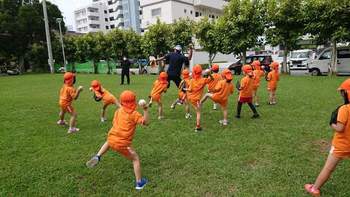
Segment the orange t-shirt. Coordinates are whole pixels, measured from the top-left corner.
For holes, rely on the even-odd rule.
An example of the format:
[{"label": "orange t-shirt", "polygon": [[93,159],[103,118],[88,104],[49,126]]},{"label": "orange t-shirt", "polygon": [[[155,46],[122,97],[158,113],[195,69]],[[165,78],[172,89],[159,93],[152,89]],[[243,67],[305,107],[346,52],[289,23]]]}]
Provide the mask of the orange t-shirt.
[{"label": "orange t-shirt", "polygon": [[60,91],[59,104],[62,106],[66,106],[71,105],[72,101],[76,98],[77,94],[77,93],[73,86],[70,86],[66,84],[64,84],[61,89]]},{"label": "orange t-shirt", "polygon": [[220,74],[216,73],[214,73],[213,75],[212,73],[213,80],[208,83],[208,88],[209,92],[214,92],[215,87],[217,84],[222,78]]},{"label": "orange t-shirt", "polygon": [[255,70],[253,71],[254,75],[254,89],[257,89],[260,85],[261,77],[264,76],[264,72],[261,70]]},{"label": "orange t-shirt", "polygon": [[224,79],[225,80],[220,80],[216,86],[215,87],[213,97],[212,97],[214,101],[227,101],[230,94],[231,95],[234,91],[234,87],[232,83],[231,82],[229,83]]},{"label": "orange t-shirt", "polygon": [[121,107],[120,109],[116,110],[113,120],[113,126],[110,130],[108,134],[107,140],[110,147],[116,149],[119,147],[126,147],[130,146],[135,132],[136,126],[138,124],[142,124],[144,123],[144,119],[142,115],[138,112],[136,111],[131,112],[133,113],[128,113]]},{"label": "orange t-shirt", "polygon": [[151,92],[151,96],[154,97],[158,98],[158,97],[160,98],[162,93],[166,91],[167,89],[168,83],[162,83],[158,80],[157,80],[153,83],[153,87]]},{"label": "orange t-shirt", "polygon": [[252,77],[246,76],[241,79],[240,88],[241,88],[239,97],[244,98],[249,98],[253,97],[254,80]]},{"label": "orange t-shirt", "polygon": [[111,104],[116,103],[116,97],[113,95],[108,91],[104,89],[102,91],[102,95],[101,92],[97,91],[94,91],[95,95],[100,98],[102,98],[103,103],[106,104]]},{"label": "orange t-shirt", "polygon": [[276,71],[273,71],[269,72],[267,77],[268,83],[268,88],[271,89],[276,89],[277,87],[277,83],[279,80],[279,75]]},{"label": "orange t-shirt", "polygon": [[194,102],[195,101],[199,101],[201,99],[205,85],[209,83],[209,82],[213,80],[210,78],[201,78],[197,79],[193,79],[190,81],[189,90],[187,93],[188,98],[189,100]]},{"label": "orange t-shirt", "polygon": [[342,132],[335,132],[333,139],[332,144],[335,150],[339,153],[345,152],[346,153],[350,156],[350,104],[348,104],[340,107],[338,111],[337,122],[344,124],[344,131]]}]

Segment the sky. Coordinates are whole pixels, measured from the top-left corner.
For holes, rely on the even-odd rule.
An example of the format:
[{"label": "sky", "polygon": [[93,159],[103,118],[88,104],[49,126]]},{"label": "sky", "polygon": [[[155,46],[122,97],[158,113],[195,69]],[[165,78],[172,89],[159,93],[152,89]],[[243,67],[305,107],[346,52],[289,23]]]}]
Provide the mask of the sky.
[{"label": "sky", "polygon": [[75,28],[74,20],[74,16],[73,14],[74,10],[78,8],[86,5],[92,2],[91,0],[47,0],[57,5],[61,11],[64,18],[64,20],[66,24],[66,26],[73,26],[74,30]]}]

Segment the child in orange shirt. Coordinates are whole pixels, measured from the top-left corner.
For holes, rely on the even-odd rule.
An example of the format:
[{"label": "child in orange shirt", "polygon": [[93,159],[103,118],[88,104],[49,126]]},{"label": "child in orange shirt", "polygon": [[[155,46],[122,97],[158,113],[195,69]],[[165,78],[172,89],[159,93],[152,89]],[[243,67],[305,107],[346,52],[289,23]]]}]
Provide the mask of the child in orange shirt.
[{"label": "child in orange shirt", "polygon": [[332,146],[326,162],[322,170],[314,183],[315,184],[307,184],[304,186],[306,191],[313,196],[320,196],[320,189],[329,178],[339,162],[344,159],[350,158],[350,106],[349,102],[350,98],[350,79],[347,79],[342,83],[338,89],[340,92],[344,100],[344,104],[336,109],[332,114],[331,118],[330,125],[334,130],[334,136],[332,142]]},{"label": "child in orange shirt", "polygon": [[[210,83],[209,81],[208,87],[208,91],[209,93],[213,93],[215,90],[215,88],[217,84],[222,78],[220,74],[218,73],[219,71],[219,66],[217,64],[213,64],[211,68],[213,80]],[[213,109],[214,110],[218,109],[217,108],[217,105],[214,100]]]},{"label": "child in orange shirt", "polygon": [[93,80],[91,83],[90,91],[93,91],[94,93],[94,100],[98,102],[102,100],[103,101],[103,105],[101,113],[101,122],[105,122],[107,120],[105,116],[106,108],[110,105],[112,104],[118,106],[116,107],[120,107],[120,105],[117,99],[108,91],[102,87],[100,82],[97,80]]},{"label": "child in orange shirt", "polygon": [[204,73],[209,75],[209,77],[207,78],[203,78],[202,75],[202,69],[201,65],[196,64],[193,68],[192,77],[189,87],[187,91],[187,96],[188,100],[196,110],[196,124],[195,131],[197,132],[202,130],[201,125],[200,127],[201,112],[201,108],[200,101],[202,97],[203,93],[203,91],[206,85],[213,80],[212,75],[211,77],[210,73]]},{"label": "child in orange shirt", "polygon": [[132,142],[136,127],[139,124],[143,125],[147,125],[149,121],[149,117],[147,107],[147,105],[140,106],[143,108],[144,113],[143,117],[139,112],[136,111],[136,95],[131,91],[125,90],[120,96],[121,108],[117,109],[114,115],[113,126],[110,130],[108,134],[107,141],[103,145],[99,151],[96,156],[92,157],[86,164],[87,167],[91,168],[97,165],[101,159],[102,155],[106,153],[110,148],[123,156],[127,159],[132,161],[136,180],[136,189],[138,190],[142,189],[148,183],[147,179],[141,177],[141,169],[140,160],[138,155],[132,146]]},{"label": "child in orange shirt", "polygon": [[259,115],[254,105],[252,104],[253,100],[253,95],[254,79],[252,67],[249,65],[244,65],[242,68],[244,75],[245,75],[241,80],[240,84],[238,88],[239,92],[239,97],[238,101],[236,118],[240,118],[241,110],[243,103],[247,103],[251,109],[254,114],[252,117],[253,118],[257,118],[260,116]]},{"label": "child in orange shirt", "polygon": [[258,89],[260,86],[260,81],[262,76],[264,76],[264,72],[261,68],[261,66],[260,61],[256,60],[254,61],[253,61],[251,65],[252,65],[254,70],[253,73],[254,77],[253,94],[253,102],[256,107],[260,106],[259,105],[259,99],[257,93]]},{"label": "child in orange shirt", "polygon": [[227,109],[228,101],[228,97],[233,93],[234,89],[233,85],[231,82],[233,78],[231,71],[227,69],[225,69],[222,73],[222,75],[223,79],[219,81],[216,85],[214,89],[212,89],[211,93],[207,93],[201,100],[201,105],[209,98],[211,98],[215,103],[219,103],[222,109],[223,113],[223,119],[218,122],[224,126],[228,125],[228,120],[227,118],[228,114]]},{"label": "child in orange shirt", "polygon": [[59,119],[57,123],[59,125],[66,125],[66,122],[64,121],[64,117],[67,112],[71,115],[69,126],[68,133],[73,133],[79,131],[79,128],[76,128],[76,120],[77,114],[75,110],[72,105],[73,100],[77,100],[83,88],[82,86],[79,86],[77,90],[75,90],[74,85],[74,84],[76,80],[75,74],[74,74],[70,72],[66,72],[64,75],[64,84],[60,90],[59,102],[60,108]]},{"label": "child in orange shirt", "polygon": [[186,90],[188,89],[190,83],[191,77],[190,79],[190,74],[189,70],[185,69],[182,72],[182,76],[183,80],[180,83],[178,93],[178,97],[175,101],[171,106],[171,109],[175,109],[176,105],[179,104],[185,104],[186,116],[185,114],[186,119],[190,118],[191,116],[189,112],[189,106],[187,102],[187,94]]},{"label": "child in orange shirt", "polygon": [[266,78],[266,79],[268,82],[268,89],[267,87],[269,94],[269,100],[268,104],[273,105],[277,104],[276,103],[276,94],[277,86],[279,79],[279,72],[278,74],[279,63],[277,62],[273,62],[269,65],[271,69],[271,70],[268,74]]},{"label": "child in orange shirt", "polygon": [[153,88],[151,92],[149,104],[150,107],[154,101],[158,103],[158,119],[160,120],[164,118],[163,115],[163,108],[161,100],[162,93],[164,93],[167,91],[168,85],[168,77],[167,73],[163,72],[161,72],[158,79],[153,84]]}]

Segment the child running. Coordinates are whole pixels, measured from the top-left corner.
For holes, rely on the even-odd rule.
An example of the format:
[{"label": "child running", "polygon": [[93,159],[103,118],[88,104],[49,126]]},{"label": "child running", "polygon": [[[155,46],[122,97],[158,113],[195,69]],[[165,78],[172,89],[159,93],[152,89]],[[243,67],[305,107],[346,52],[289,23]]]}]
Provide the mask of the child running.
[{"label": "child running", "polygon": [[74,74],[70,72],[66,72],[64,75],[64,84],[60,90],[59,102],[60,108],[59,119],[57,123],[59,125],[66,125],[66,123],[64,120],[65,113],[67,113],[68,112],[71,116],[70,120],[69,125],[68,133],[73,133],[79,131],[79,128],[76,128],[76,123],[77,113],[73,107],[72,104],[73,100],[77,100],[80,94],[83,89],[83,86],[79,86],[77,90],[74,87],[76,80],[75,74]]},{"label": "child running", "polygon": [[178,104],[182,105],[183,104],[185,105],[186,115],[185,114],[186,119],[190,118],[191,116],[189,112],[189,106],[187,100],[187,90],[189,86],[191,78],[190,77],[190,73],[188,69],[184,69],[182,72],[182,76],[183,80],[181,82],[179,86],[178,95],[178,97],[171,106],[171,109],[175,109],[176,105]]},{"label": "child running", "polygon": [[93,80],[91,83],[90,91],[93,91],[94,93],[94,100],[98,102],[102,100],[103,101],[103,105],[101,113],[101,122],[105,122],[107,119],[105,114],[107,106],[112,105],[112,104],[118,106],[116,107],[120,107],[120,105],[117,99],[108,91],[102,87],[100,82],[97,80]]},{"label": "child running", "polygon": [[[218,83],[222,78],[220,74],[218,73],[219,71],[219,65],[215,64],[213,64],[211,68],[213,80],[210,83],[209,81],[208,87],[208,91],[209,93],[213,93],[215,90],[215,88]],[[217,105],[213,99],[214,104],[213,105],[213,110],[217,110]]]},{"label": "child running", "polygon": [[334,128],[334,135],[331,149],[325,164],[322,170],[313,184],[307,184],[304,186],[306,191],[313,196],[320,196],[320,189],[326,182],[330,177],[333,172],[336,168],[337,164],[342,160],[350,157],[350,106],[349,102],[350,98],[350,79],[348,79],[342,83],[338,89],[340,93],[344,100],[344,104],[336,109],[332,114],[330,125],[333,130]]},{"label": "child running", "polygon": [[219,103],[222,109],[223,113],[223,119],[218,122],[224,126],[228,125],[228,117],[227,119],[228,114],[227,109],[228,101],[228,97],[233,93],[234,89],[232,82],[231,84],[233,77],[231,71],[227,69],[225,69],[222,73],[222,75],[223,79],[218,82],[214,89],[212,89],[211,93],[207,93],[201,100],[201,105],[209,98],[213,100],[215,103]]},{"label": "child running", "polygon": [[254,78],[252,68],[250,65],[244,65],[242,68],[244,75],[244,77],[242,78],[238,88],[239,92],[239,97],[238,101],[236,118],[240,118],[241,116],[241,110],[243,103],[247,103],[251,109],[254,114],[252,117],[253,118],[257,118],[260,116],[259,115],[255,107],[252,103],[253,98],[253,94]]},{"label": "child running", "polygon": [[196,124],[195,131],[197,132],[202,130],[200,122],[201,118],[201,108],[200,101],[203,95],[203,91],[205,87],[209,82],[213,80],[212,76],[208,73],[204,73],[209,75],[209,77],[207,78],[203,78],[202,75],[202,69],[201,65],[196,64],[193,68],[192,77],[189,87],[187,91],[187,96],[188,100],[196,110]]},{"label": "child running", "polygon": [[149,106],[151,106],[153,102],[157,102],[158,104],[158,119],[160,120],[164,118],[163,113],[163,107],[161,99],[162,93],[164,93],[167,91],[168,85],[168,77],[167,73],[163,72],[161,72],[158,79],[153,83],[153,87],[151,93],[150,97],[149,95],[150,100],[149,102]]},{"label": "child running", "polygon": [[264,72],[261,68],[261,66],[260,61],[256,60],[254,61],[253,61],[251,65],[252,65],[254,70],[253,72],[254,76],[253,95],[253,102],[256,107],[260,106],[259,105],[259,98],[257,93],[260,86],[261,77],[264,76]]},{"label": "child running", "polygon": [[143,125],[147,125],[149,121],[149,117],[147,107],[147,105],[139,106],[143,108],[144,113],[143,117],[139,112],[136,111],[136,95],[131,91],[125,90],[120,96],[121,108],[117,109],[114,115],[113,126],[110,130],[108,134],[107,141],[103,145],[97,154],[89,160],[86,164],[87,167],[91,168],[97,165],[101,159],[102,155],[106,153],[110,148],[123,156],[127,159],[132,161],[136,180],[136,189],[141,190],[148,183],[147,179],[141,177],[141,169],[140,160],[138,155],[132,146],[132,142],[135,131],[136,125],[140,124]]},{"label": "child running", "polygon": [[274,61],[269,65],[271,69],[271,70],[268,74],[266,78],[266,79],[268,82],[268,89],[267,87],[269,94],[269,100],[268,104],[270,105],[274,105],[277,103],[276,100],[276,94],[277,86],[279,79],[279,72],[278,74],[279,67],[279,63]]}]

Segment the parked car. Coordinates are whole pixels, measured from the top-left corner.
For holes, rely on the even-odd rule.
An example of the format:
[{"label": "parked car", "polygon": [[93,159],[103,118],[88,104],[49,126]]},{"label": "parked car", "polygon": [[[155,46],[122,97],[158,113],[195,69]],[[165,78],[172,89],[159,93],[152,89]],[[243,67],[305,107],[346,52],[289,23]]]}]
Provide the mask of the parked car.
[{"label": "parked car", "polygon": [[[310,63],[308,67],[310,73],[315,76],[318,75],[326,75],[329,73],[329,69],[331,62],[332,52],[332,48],[326,48],[313,60]],[[348,47],[339,47],[337,48],[336,61],[337,62],[336,69],[336,74],[339,75],[350,75],[350,46],[346,46]]]},{"label": "parked car", "polygon": [[[265,71],[268,72],[270,71],[270,67],[269,66],[272,62],[273,61],[271,55],[266,54],[262,54],[260,55],[255,55],[247,56],[246,58],[246,62],[247,64],[251,64],[254,60],[259,60],[261,64],[261,66],[264,66]],[[238,61],[234,63],[229,66],[229,69],[236,75],[240,75],[242,71],[241,72],[242,65],[241,60],[236,60]]]},{"label": "parked car", "polygon": [[314,58],[315,54],[311,49],[305,49],[303,50],[295,50],[291,52],[290,59],[288,63],[289,69],[291,75],[307,75],[308,73],[309,67],[308,67],[310,63]]}]

